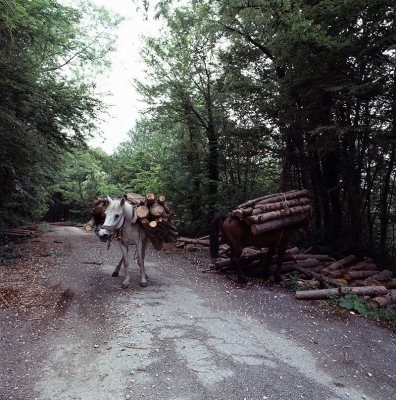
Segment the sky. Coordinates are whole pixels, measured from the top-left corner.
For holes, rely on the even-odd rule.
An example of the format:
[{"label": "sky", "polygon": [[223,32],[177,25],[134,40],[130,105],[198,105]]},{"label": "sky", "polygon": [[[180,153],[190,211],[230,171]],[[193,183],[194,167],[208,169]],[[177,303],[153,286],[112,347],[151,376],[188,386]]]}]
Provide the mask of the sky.
[{"label": "sky", "polygon": [[93,147],[101,147],[107,154],[112,154],[119,144],[127,139],[127,132],[133,127],[134,123],[138,118],[138,109],[142,107],[142,103],[138,100],[139,96],[135,91],[132,85],[133,78],[142,78],[143,65],[140,61],[139,50],[142,46],[142,42],[139,38],[140,35],[152,33],[158,31],[158,24],[154,21],[145,21],[142,14],[136,11],[137,3],[130,0],[92,0],[92,2],[99,6],[103,6],[120,14],[128,18],[119,27],[117,31],[118,36],[117,47],[117,52],[112,54],[113,63],[112,70],[107,73],[104,77],[101,76],[98,82],[99,90],[108,91],[112,92],[114,96],[103,99],[107,104],[113,104],[109,109],[110,116],[101,115],[105,121],[100,124],[100,128],[104,133],[102,137],[97,137],[89,141],[88,144]]}]

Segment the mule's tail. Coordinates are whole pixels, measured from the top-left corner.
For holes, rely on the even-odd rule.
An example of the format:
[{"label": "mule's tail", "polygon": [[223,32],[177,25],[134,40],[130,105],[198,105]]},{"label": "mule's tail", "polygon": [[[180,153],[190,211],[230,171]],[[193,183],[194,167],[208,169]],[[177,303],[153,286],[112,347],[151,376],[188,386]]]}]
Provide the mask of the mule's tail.
[{"label": "mule's tail", "polygon": [[220,214],[215,217],[212,221],[210,225],[210,254],[212,259],[216,258],[218,254],[219,248],[219,235],[220,227],[222,223],[229,215],[230,214]]}]

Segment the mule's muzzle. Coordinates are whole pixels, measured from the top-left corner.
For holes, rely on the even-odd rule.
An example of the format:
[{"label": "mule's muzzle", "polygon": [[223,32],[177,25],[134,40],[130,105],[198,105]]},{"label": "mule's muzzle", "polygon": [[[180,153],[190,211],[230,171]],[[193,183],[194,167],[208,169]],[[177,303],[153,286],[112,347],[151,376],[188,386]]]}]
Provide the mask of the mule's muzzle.
[{"label": "mule's muzzle", "polygon": [[105,242],[109,240],[111,236],[111,233],[106,229],[100,229],[98,233],[98,235],[99,239],[103,242]]}]

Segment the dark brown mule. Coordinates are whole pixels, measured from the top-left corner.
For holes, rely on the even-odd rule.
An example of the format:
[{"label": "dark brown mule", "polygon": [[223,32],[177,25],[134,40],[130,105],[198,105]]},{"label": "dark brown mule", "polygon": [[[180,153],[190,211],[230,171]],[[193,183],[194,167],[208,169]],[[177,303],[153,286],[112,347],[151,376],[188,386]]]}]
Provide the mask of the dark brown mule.
[{"label": "dark brown mule", "polygon": [[274,253],[277,248],[278,252],[277,266],[275,274],[275,281],[279,283],[281,280],[281,269],[285,253],[295,232],[302,228],[309,228],[309,219],[295,225],[288,226],[275,230],[255,235],[252,232],[250,226],[240,219],[229,214],[222,214],[215,217],[210,224],[210,250],[212,260],[218,256],[219,246],[219,231],[221,230],[224,238],[230,247],[231,256],[231,260],[241,283],[247,283],[248,280],[241,269],[240,263],[240,259],[243,249],[248,246],[260,247],[268,247],[267,264],[268,272]]}]

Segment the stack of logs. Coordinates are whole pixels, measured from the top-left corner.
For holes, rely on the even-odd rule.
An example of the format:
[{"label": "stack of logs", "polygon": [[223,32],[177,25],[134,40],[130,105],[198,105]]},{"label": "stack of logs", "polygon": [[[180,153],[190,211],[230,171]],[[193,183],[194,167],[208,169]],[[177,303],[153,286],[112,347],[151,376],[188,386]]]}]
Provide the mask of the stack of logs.
[{"label": "stack of logs", "polygon": [[38,232],[39,230],[39,225],[37,224],[32,224],[30,225],[24,226],[16,228],[9,228],[5,229],[5,234],[10,237],[25,238],[29,236]]},{"label": "stack of logs", "polygon": [[141,199],[135,210],[135,214],[137,217],[156,250],[160,250],[163,248],[163,244],[172,241],[172,239],[178,235],[177,228],[171,222],[172,217],[175,216],[174,211],[171,211],[165,202],[165,196],[160,196],[156,199],[154,193],[148,193],[145,197]]},{"label": "stack of logs", "polygon": [[253,234],[257,235],[269,231],[281,228],[285,226],[301,224],[300,223],[309,219],[309,214],[312,209],[308,195],[308,190],[295,190],[289,192],[274,194],[250,200],[238,206],[238,207],[230,213],[242,220],[251,227]]},{"label": "stack of logs", "polygon": [[93,208],[91,210],[91,218],[84,228],[87,232],[92,230],[94,226],[96,227],[95,231],[98,232],[103,224],[105,219],[105,212],[108,205],[108,199],[106,198],[100,198],[96,197],[92,199]]},{"label": "stack of logs", "polygon": [[[337,261],[328,255],[318,254],[312,254],[312,248],[300,253],[299,248],[295,247],[288,250],[285,255],[281,271],[284,282],[291,281],[291,276],[299,278],[295,283],[303,287],[308,285],[314,289],[296,291],[296,298],[311,300],[325,299],[333,295],[341,295],[351,292],[356,294],[377,308],[396,308],[396,279],[392,271],[388,270],[380,271],[375,263],[371,260],[357,262],[354,254]],[[264,248],[246,247],[243,252],[241,259],[241,265],[245,273],[249,276],[262,276],[267,270],[267,255],[268,249]],[[210,263],[203,272],[217,271],[226,273],[232,269],[228,245],[222,244],[219,253],[219,257],[214,264]],[[180,248],[184,247],[187,251],[208,250],[209,246],[209,237],[205,236],[197,239],[179,237],[176,246]],[[277,256],[275,254],[270,267],[269,274],[274,274],[276,267]],[[329,289],[323,287],[334,287]]]},{"label": "stack of logs", "polygon": [[[178,235],[177,228],[171,222],[172,217],[175,216],[175,212],[170,210],[165,201],[165,196],[159,196],[157,199],[153,193],[148,193],[145,197],[140,194],[132,193],[128,193],[124,196],[128,202],[134,206],[135,210],[134,216],[144,229],[151,242],[156,250],[162,250],[163,244],[171,241]],[[85,230],[91,230],[94,225],[97,232],[103,224],[105,217],[105,211],[108,205],[108,200],[105,198],[94,198],[91,213],[92,218],[86,225]]]}]

